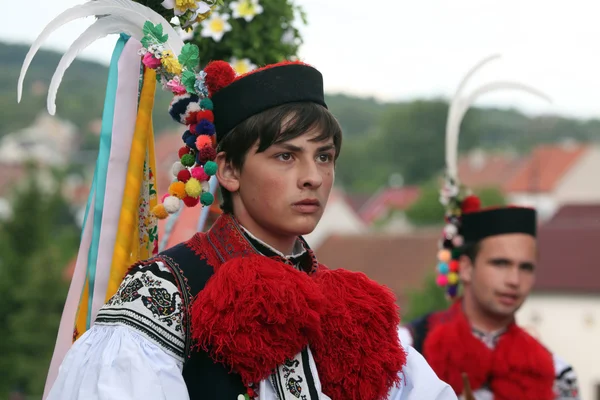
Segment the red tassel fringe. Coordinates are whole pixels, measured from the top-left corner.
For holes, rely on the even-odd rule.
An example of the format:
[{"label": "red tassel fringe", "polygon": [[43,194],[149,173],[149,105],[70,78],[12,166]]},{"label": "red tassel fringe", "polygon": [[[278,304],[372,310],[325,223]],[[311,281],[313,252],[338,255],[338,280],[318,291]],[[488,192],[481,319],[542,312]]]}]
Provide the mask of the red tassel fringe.
[{"label": "red tassel fringe", "polygon": [[202,349],[209,352],[214,360],[229,366],[242,377],[244,384],[256,383],[266,378],[281,362],[299,353],[312,339],[317,340],[320,336],[320,314],[324,298],[316,284],[306,275],[289,266],[264,257],[252,256],[234,259],[223,264],[196,298],[192,308],[193,335]]},{"label": "red tassel fringe", "polygon": [[425,357],[440,379],[448,383],[458,395],[463,393],[463,386],[461,374],[466,373],[473,388],[478,389],[488,382],[496,400],[530,399],[543,400],[553,400],[554,367],[551,353],[526,332],[515,324],[511,324],[506,332],[501,336],[495,349],[490,349],[474,335],[461,309],[461,305],[458,301],[450,310],[433,318],[431,327],[423,348]]},{"label": "red tassel fringe", "polygon": [[315,281],[327,298],[321,324],[323,332],[323,340],[315,340],[311,345],[324,392],[334,400],[364,400],[385,399],[391,387],[400,383],[399,374],[406,362],[406,355],[396,334],[400,319],[394,295],[387,289],[372,281],[364,274],[339,269],[333,271],[319,270],[315,277]]}]

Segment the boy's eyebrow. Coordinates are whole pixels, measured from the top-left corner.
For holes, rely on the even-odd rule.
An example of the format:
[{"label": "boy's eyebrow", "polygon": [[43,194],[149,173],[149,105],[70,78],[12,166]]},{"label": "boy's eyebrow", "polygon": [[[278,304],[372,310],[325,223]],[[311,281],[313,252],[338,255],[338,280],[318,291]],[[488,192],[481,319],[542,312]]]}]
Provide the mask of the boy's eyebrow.
[{"label": "boy's eyebrow", "polygon": [[335,149],[335,145],[332,143],[325,145],[318,148],[317,151],[320,152],[327,151]]},{"label": "boy's eyebrow", "polygon": [[[298,146],[288,143],[278,143],[273,145],[273,147],[277,147],[293,152],[302,152],[305,150],[304,147]],[[325,145],[318,148],[317,151],[320,152],[331,150],[335,148],[335,145],[332,143]]]}]

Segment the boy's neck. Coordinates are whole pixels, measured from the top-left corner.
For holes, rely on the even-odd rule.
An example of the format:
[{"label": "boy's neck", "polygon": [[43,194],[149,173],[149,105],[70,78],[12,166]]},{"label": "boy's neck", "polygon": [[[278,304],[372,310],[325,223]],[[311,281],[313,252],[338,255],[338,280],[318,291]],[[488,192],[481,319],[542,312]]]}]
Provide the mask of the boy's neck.
[{"label": "boy's neck", "polygon": [[241,226],[245,229],[248,234],[262,242],[285,256],[293,255],[295,246],[298,239],[297,236],[284,236],[276,235],[264,229],[257,224],[250,220],[246,220],[237,216],[236,218]]},{"label": "boy's neck", "polygon": [[474,298],[465,290],[462,307],[465,314],[470,325],[477,330],[488,334],[500,331],[504,329],[514,320],[514,316],[501,317],[489,314],[479,306]]}]

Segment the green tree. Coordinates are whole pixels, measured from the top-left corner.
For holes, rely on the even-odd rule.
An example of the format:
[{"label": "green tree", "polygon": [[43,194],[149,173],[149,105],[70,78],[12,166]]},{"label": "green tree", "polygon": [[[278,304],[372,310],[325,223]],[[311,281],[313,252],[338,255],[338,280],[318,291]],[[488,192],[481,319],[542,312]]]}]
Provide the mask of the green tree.
[{"label": "green tree", "polygon": [[59,322],[68,286],[63,277],[64,268],[77,249],[79,234],[67,204],[61,195],[60,176],[55,176],[58,183],[49,191],[42,188],[33,172],[15,194],[12,203],[12,216],[0,225],[0,318],[0,353],[0,397],[4,398],[7,392],[16,385],[22,386],[29,394],[41,395],[55,341]]},{"label": "green tree", "polygon": [[408,302],[406,311],[403,316],[403,321],[408,322],[412,321],[429,313],[445,309],[450,305],[445,293],[444,289],[439,287],[436,283],[434,274],[432,273],[425,278],[421,289],[409,290],[407,293]]},{"label": "green tree", "polygon": [[298,19],[306,25],[306,17],[302,9],[292,0],[257,0],[263,11],[248,22],[243,18],[233,18],[231,4],[234,0],[223,0],[216,10],[219,14],[226,14],[230,16],[228,21],[232,29],[224,34],[220,41],[216,41],[209,37],[202,37],[201,33],[204,25],[208,20],[203,21],[195,29],[193,41],[200,48],[201,62],[205,64],[212,60],[223,60],[228,61],[232,58],[243,59],[247,58],[253,63],[259,66],[278,62],[296,56],[299,47],[302,43],[301,35],[294,23]]},{"label": "green tree", "polygon": [[[421,193],[419,199],[406,210],[406,215],[411,223],[418,226],[439,225],[443,224],[444,218],[444,209],[439,200],[439,196],[440,184],[438,180],[428,182],[421,187]],[[480,198],[482,207],[501,206],[506,205],[504,197],[499,189],[494,187],[481,187],[472,191]]]}]

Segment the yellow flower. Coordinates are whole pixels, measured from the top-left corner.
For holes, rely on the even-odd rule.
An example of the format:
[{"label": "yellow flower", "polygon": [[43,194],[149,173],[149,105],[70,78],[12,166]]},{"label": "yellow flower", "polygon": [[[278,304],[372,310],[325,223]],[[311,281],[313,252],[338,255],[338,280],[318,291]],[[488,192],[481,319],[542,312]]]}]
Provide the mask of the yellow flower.
[{"label": "yellow flower", "polygon": [[182,12],[184,12],[190,9],[194,10],[199,6],[196,4],[196,0],[176,0],[176,8]]},{"label": "yellow flower", "polygon": [[212,9],[207,12],[203,14],[199,14],[196,19],[196,22],[200,23],[206,19],[209,18],[213,11],[213,9]]},{"label": "yellow flower", "polygon": [[170,51],[164,51],[161,60],[163,66],[169,74],[180,75],[182,72],[182,67],[178,60],[174,57]]}]

